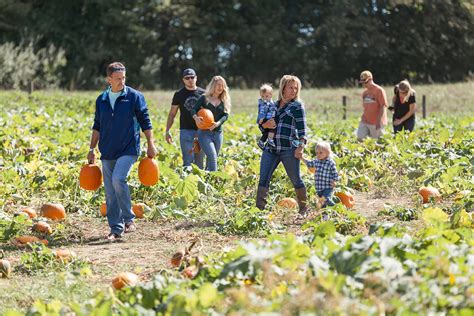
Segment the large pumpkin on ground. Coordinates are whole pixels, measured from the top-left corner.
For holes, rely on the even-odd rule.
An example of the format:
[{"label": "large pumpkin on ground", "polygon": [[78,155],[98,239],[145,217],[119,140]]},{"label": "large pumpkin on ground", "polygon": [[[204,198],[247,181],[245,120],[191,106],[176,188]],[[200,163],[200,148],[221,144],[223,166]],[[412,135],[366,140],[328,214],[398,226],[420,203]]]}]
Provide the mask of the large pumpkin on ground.
[{"label": "large pumpkin on ground", "polygon": [[11,265],[9,261],[5,259],[0,259],[0,278],[9,278],[12,268],[11,270]]},{"label": "large pumpkin on ground", "polygon": [[44,217],[54,220],[60,220],[65,218],[66,217],[66,213],[64,207],[60,204],[49,203],[45,203],[41,208],[41,215]]},{"label": "large pumpkin on ground", "polygon": [[132,211],[138,219],[139,218],[143,218],[145,211],[145,210],[147,206],[143,203],[137,203],[132,206]]},{"label": "large pumpkin on ground", "polygon": [[296,208],[298,206],[297,201],[293,198],[282,198],[278,203],[277,202],[278,206],[284,207],[282,208],[292,209]]},{"label": "large pumpkin on ground", "polygon": [[180,249],[173,255],[170,261],[172,266],[174,267],[178,267],[180,266],[182,261],[186,254],[186,252],[184,249]]},{"label": "large pumpkin on ground", "polygon": [[141,183],[146,186],[152,186],[156,184],[158,182],[159,178],[159,169],[157,161],[152,158],[146,157],[140,161],[138,169],[138,176]]},{"label": "large pumpkin on ground", "polygon": [[80,186],[82,189],[95,191],[96,190],[101,186],[102,182],[102,173],[100,169],[97,165],[93,164],[86,164],[88,165],[84,165],[81,169],[79,178],[80,182]]},{"label": "large pumpkin on ground", "polygon": [[203,109],[205,108],[198,110],[197,115],[202,119],[200,124],[197,125],[198,128],[204,130],[206,130],[210,128],[214,123],[214,118],[213,113],[208,109]]},{"label": "large pumpkin on ground", "polygon": [[14,243],[15,244],[18,246],[24,246],[30,243],[33,243],[40,242],[47,246],[48,245],[48,241],[44,239],[40,240],[38,237],[29,235],[24,235],[15,238]]},{"label": "large pumpkin on ground", "polygon": [[51,227],[48,223],[43,221],[39,221],[32,226],[32,230],[37,232],[49,234],[52,234],[53,231]]},{"label": "large pumpkin on ground", "polygon": [[133,273],[127,272],[123,272],[116,276],[112,281],[112,286],[116,289],[118,290],[126,286],[135,286],[138,282],[139,280],[137,275]]},{"label": "large pumpkin on ground", "polygon": [[441,196],[440,193],[437,188],[431,187],[422,187],[419,189],[419,193],[422,197],[423,203],[428,203],[431,196],[432,197],[433,197],[437,200],[439,200]]},{"label": "large pumpkin on ground", "polygon": [[340,192],[335,193],[335,197],[336,196],[340,199],[342,204],[346,206],[348,208],[353,208],[355,204],[354,198],[352,194],[348,192],[344,192],[340,191]]}]

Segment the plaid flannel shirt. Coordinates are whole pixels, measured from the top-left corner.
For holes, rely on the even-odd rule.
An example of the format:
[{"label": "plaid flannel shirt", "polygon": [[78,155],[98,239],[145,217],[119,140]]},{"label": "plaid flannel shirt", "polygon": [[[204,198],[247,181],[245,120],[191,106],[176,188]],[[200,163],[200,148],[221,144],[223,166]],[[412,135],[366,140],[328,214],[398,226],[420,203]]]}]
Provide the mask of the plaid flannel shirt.
[{"label": "plaid flannel shirt", "polygon": [[328,158],[323,160],[316,159],[311,161],[306,162],[307,167],[312,167],[316,168],[315,177],[315,182],[316,190],[319,191],[329,188],[333,188],[331,182],[339,180],[339,178],[334,160]]},{"label": "plaid flannel shirt", "polygon": [[282,107],[279,107],[275,115],[276,129],[274,139],[276,148],[271,151],[279,152],[291,149],[298,146],[291,142],[303,139],[306,143],[306,117],[304,107],[302,103],[296,100],[292,100]]}]

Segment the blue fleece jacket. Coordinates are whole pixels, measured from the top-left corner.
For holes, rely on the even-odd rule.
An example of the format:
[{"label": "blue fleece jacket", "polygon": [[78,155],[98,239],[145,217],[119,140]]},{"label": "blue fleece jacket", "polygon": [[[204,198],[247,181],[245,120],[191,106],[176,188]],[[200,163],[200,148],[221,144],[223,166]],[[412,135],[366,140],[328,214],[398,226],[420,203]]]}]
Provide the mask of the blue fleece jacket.
[{"label": "blue fleece jacket", "polygon": [[111,106],[108,95],[110,88],[102,93],[96,100],[96,105],[93,129],[99,131],[99,149],[102,160],[115,160],[124,155],[140,155],[140,128],[145,131],[153,128],[149,117],[147,105],[143,95],[132,88],[125,86],[121,95],[116,99],[114,108]]}]

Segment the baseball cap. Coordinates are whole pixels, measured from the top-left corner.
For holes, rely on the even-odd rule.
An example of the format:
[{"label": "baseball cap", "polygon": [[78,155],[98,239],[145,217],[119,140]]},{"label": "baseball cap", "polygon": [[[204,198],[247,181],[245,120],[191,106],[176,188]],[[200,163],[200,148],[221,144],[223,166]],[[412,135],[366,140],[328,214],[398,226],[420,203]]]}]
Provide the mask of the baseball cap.
[{"label": "baseball cap", "polygon": [[361,83],[366,83],[369,79],[373,79],[372,73],[370,71],[366,70],[362,72],[361,72],[360,76],[360,80],[358,81]]},{"label": "baseball cap", "polygon": [[183,77],[192,76],[196,76],[196,73],[194,69],[188,68],[184,70],[182,76]]}]

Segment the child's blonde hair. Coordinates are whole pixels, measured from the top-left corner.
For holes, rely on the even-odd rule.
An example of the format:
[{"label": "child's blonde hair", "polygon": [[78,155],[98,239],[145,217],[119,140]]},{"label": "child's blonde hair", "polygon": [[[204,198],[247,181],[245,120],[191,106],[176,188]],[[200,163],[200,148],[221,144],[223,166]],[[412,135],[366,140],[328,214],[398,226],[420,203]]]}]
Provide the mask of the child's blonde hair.
[{"label": "child's blonde hair", "polygon": [[267,92],[272,92],[273,90],[272,85],[268,83],[265,83],[261,85],[259,89],[260,95],[261,96],[263,97],[263,94]]},{"label": "child's blonde hair", "polygon": [[328,153],[328,157],[332,157],[333,156],[333,152],[332,152],[330,143],[326,141],[321,141],[317,143],[315,147],[315,151],[316,151],[318,147],[323,149],[327,151]]}]

